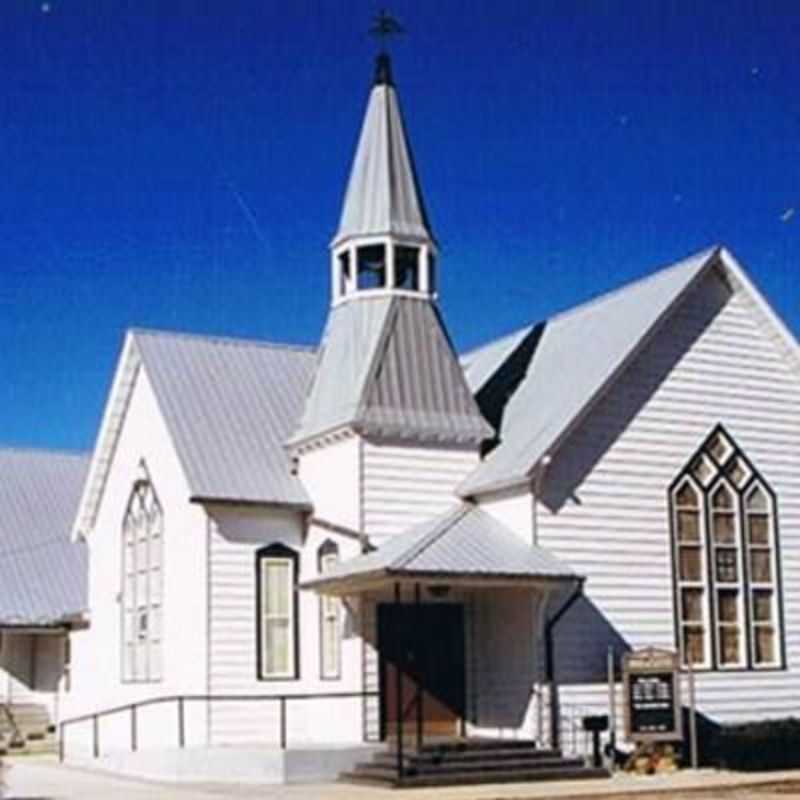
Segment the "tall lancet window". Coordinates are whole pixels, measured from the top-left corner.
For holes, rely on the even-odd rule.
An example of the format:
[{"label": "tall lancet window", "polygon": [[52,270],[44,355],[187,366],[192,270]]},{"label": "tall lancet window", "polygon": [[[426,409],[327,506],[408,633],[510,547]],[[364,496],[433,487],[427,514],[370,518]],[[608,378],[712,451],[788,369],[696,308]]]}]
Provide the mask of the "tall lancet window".
[{"label": "tall lancet window", "polygon": [[706,440],[674,482],[669,492],[671,518],[677,647],[683,651],[684,661],[702,669],[759,669],[784,667],[784,654],[776,497],[769,486],[723,428],[719,425]]},{"label": "tall lancet window", "polygon": [[[320,664],[321,678],[326,679],[338,679],[341,674],[341,602],[338,598],[322,595],[320,599]],[[329,571],[339,562],[339,548],[332,540],[326,540],[320,547],[318,551],[318,570],[321,575]]]},{"label": "tall lancet window", "polygon": [[283,544],[277,543],[259,550],[256,555],[257,651],[257,677],[261,680],[295,679],[299,676],[298,627],[298,602],[297,593],[298,553]]},{"label": "tall lancet window", "polygon": [[162,680],[163,630],[163,548],[164,532],[163,511],[144,464],[141,464],[141,476],[134,483],[123,518],[122,531],[122,589],[121,593],[122,621],[122,680],[128,682],[153,682]]}]

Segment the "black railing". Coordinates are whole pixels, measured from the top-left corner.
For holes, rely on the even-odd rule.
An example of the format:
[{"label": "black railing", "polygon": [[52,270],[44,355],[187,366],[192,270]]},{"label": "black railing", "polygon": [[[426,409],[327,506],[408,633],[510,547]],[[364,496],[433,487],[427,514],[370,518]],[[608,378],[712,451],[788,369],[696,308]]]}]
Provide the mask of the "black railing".
[{"label": "black railing", "polygon": [[317,693],[266,695],[179,695],[151,698],[63,720],[59,724],[59,760],[63,762],[65,753],[65,734],[68,727],[83,723],[92,722],[92,753],[94,758],[99,758],[101,752],[100,741],[100,719],[114,715],[128,713],[130,723],[130,751],[135,752],[139,747],[138,710],[144,707],[174,703],[176,707],[176,741],[179,748],[186,748],[186,728],[185,709],[187,703],[200,702],[210,704],[218,702],[274,702],[279,704],[278,734],[280,749],[286,750],[288,745],[287,716],[287,704],[292,701],[375,698],[379,696],[377,692],[342,692],[340,693]]}]

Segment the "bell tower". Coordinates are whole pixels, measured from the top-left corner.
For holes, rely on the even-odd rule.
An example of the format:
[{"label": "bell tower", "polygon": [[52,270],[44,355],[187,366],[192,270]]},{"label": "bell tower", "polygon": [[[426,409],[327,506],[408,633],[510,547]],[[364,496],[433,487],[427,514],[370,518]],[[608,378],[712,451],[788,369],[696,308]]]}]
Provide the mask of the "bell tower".
[{"label": "bell tower", "polygon": [[391,60],[384,49],[377,57],[374,80],[349,179],[338,229],[331,243],[332,305],[376,294],[399,295],[436,299],[435,271],[437,250],[427,215],[393,80]]},{"label": "bell tower", "polygon": [[[375,75],[345,195],[338,229],[331,243],[332,305],[319,351],[317,367],[298,426],[287,444],[295,455],[330,443],[342,437],[358,436],[371,442],[401,442],[416,446],[474,450],[493,433],[472,396],[437,307],[435,273],[437,246],[429,223],[395,89],[389,55],[383,50],[377,57]],[[387,35],[398,24],[383,14],[377,20],[378,34]]]}]

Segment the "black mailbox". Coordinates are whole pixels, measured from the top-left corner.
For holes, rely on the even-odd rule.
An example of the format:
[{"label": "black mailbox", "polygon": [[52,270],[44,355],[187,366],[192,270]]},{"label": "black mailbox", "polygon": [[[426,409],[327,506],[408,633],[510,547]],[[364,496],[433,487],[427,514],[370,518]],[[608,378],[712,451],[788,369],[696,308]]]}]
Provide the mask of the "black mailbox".
[{"label": "black mailbox", "polygon": [[590,715],[582,718],[582,723],[584,731],[592,733],[593,749],[593,763],[594,767],[598,768],[602,766],[602,760],[600,744],[600,734],[609,729],[609,719],[608,715]]},{"label": "black mailbox", "polygon": [[596,733],[605,732],[609,727],[609,720],[608,715],[594,715],[590,716],[586,716],[582,718],[583,729],[588,732]]}]

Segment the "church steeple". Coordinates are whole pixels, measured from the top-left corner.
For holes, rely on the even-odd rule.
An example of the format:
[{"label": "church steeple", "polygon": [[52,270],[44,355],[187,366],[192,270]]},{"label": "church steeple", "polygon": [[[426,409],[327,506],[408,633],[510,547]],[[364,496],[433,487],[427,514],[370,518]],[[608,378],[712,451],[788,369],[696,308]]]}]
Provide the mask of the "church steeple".
[{"label": "church steeple", "polygon": [[331,244],[332,257],[333,303],[376,291],[435,297],[434,273],[436,246],[427,215],[393,80],[389,54],[382,52],[377,56],[375,76],[346,192],[339,226]]}]

